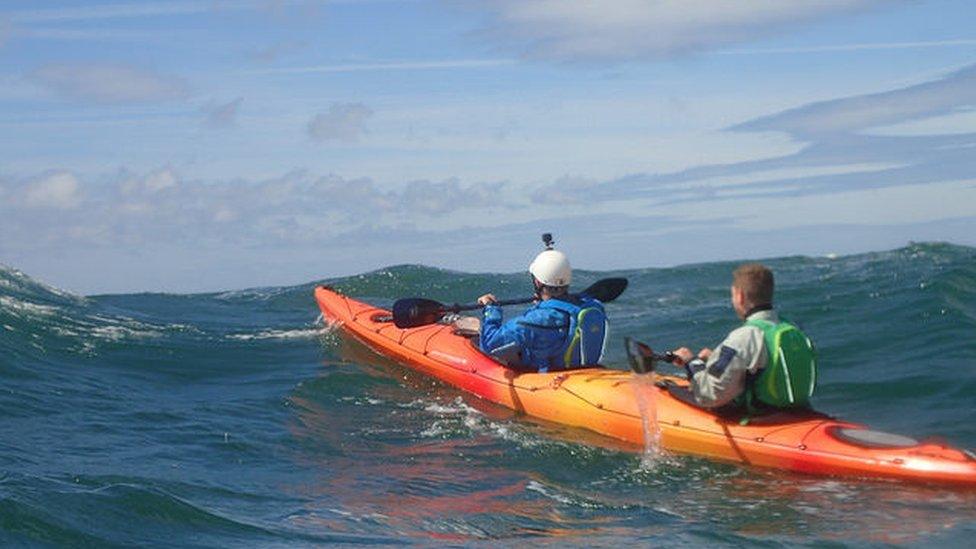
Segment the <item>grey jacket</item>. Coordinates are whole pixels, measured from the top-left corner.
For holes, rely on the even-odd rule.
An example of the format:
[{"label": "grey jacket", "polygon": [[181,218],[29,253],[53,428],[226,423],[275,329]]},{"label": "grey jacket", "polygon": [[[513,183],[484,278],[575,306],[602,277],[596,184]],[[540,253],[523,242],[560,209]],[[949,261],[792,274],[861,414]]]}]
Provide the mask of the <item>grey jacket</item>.
[{"label": "grey jacket", "polygon": [[[768,358],[762,330],[756,327],[743,325],[732,331],[712,353],[704,365],[689,364],[691,388],[697,402],[702,406],[711,408],[722,406],[731,402],[745,390],[748,374],[756,374],[766,366]],[[766,310],[753,313],[747,319],[758,319],[778,323],[780,319],[774,310]]]}]

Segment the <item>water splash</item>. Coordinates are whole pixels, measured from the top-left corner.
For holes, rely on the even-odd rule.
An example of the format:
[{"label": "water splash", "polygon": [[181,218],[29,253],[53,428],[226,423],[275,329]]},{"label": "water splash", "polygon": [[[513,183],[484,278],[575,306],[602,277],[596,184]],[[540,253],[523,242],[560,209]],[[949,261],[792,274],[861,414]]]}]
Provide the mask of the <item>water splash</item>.
[{"label": "water splash", "polygon": [[646,469],[654,469],[662,455],[661,444],[661,431],[657,420],[656,391],[654,384],[654,374],[649,375],[633,373],[632,376],[631,385],[635,393],[636,399],[641,415],[644,445],[644,449],[641,459],[641,468]]}]

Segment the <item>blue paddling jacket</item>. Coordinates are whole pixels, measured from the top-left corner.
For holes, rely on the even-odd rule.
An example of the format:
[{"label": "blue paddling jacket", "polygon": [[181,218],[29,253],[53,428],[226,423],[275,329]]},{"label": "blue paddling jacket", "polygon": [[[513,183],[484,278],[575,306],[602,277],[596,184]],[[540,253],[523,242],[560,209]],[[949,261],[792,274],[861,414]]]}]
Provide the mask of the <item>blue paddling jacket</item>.
[{"label": "blue paddling jacket", "polygon": [[510,366],[534,368],[540,372],[584,365],[595,365],[602,359],[607,333],[607,319],[602,303],[594,299],[584,297],[573,300],[555,298],[542,301],[527,310],[523,314],[504,323],[502,309],[496,305],[489,305],[484,308],[480,336],[480,347],[483,352]]}]

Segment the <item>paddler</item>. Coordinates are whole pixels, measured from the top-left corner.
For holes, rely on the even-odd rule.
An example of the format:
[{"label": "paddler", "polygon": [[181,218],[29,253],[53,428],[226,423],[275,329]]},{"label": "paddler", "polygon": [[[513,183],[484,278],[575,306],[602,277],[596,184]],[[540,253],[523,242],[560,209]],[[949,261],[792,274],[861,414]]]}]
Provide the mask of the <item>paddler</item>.
[{"label": "paddler", "polygon": [[480,297],[477,302],[484,307],[480,331],[480,349],[502,363],[518,369],[543,372],[599,363],[605,346],[607,323],[604,307],[600,301],[586,296],[574,296],[568,291],[573,276],[568,257],[562,252],[554,249],[551,235],[547,233],[542,236],[546,249],[531,262],[529,269],[535,291],[536,304],[521,315],[503,323],[503,312],[494,295],[489,293]]},{"label": "paddler", "polygon": [[812,342],[793,325],[780,319],[773,307],[774,279],[772,271],[758,262],[740,265],[733,273],[730,295],[733,308],[744,324],[732,331],[720,344],[715,352],[707,348],[700,349],[696,357],[686,346],[673,351],[677,358],[676,363],[685,367],[695,401],[704,408],[716,408],[731,404],[743,407],[750,411],[769,408],[807,407],[816,383],[815,357]]}]

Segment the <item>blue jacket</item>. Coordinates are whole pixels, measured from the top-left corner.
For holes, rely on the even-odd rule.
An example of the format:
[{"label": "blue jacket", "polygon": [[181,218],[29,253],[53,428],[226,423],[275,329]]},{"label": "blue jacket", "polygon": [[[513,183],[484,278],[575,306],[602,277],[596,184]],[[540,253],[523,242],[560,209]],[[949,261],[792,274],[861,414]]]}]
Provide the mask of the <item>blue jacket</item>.
[{"label": "blue jacket", "polygon": [[598,363],[601,357],[606,334],[606,318],[603,306],[599,301],[587,297],[574,302],[557,299],[551,299],[540,302],[527,310],[523,314],[504,323],[502,309],[494,304],[484,307],[480,338],[480,349],[511,366],[529,367],[543,372],[554,369]]}]

